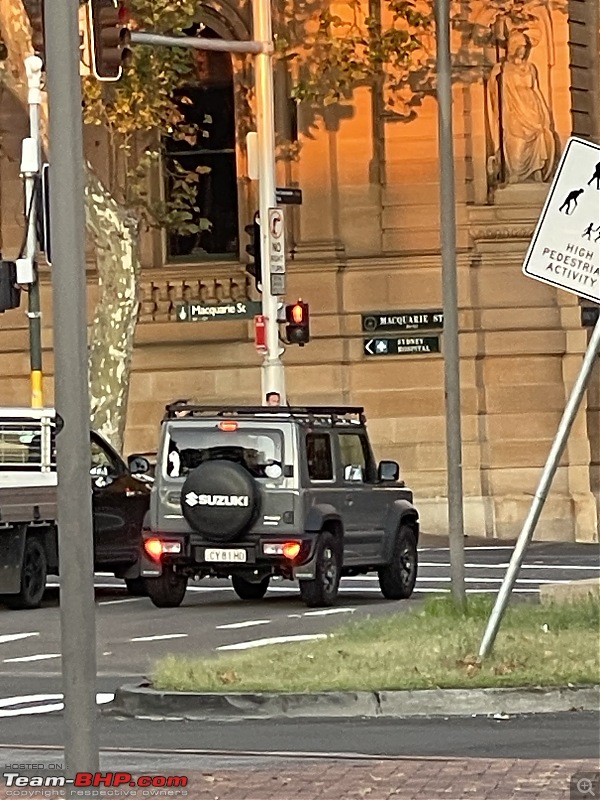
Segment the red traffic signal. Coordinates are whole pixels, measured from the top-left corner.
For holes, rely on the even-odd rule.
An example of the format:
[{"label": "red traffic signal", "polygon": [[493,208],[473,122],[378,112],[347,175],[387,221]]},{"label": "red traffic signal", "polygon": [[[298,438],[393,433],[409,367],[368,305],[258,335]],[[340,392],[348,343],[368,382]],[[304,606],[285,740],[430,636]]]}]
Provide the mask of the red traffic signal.
[{"label": "red traffic signal", "polygon": [[286,306],[286,319],[287,323],[286,330],[286,335],[288,343],[303,346],[310,341],[309,314],[309,304],[298,300],[298,302]]},{"label": "red traffic signal", "polygon": [[122,74],[123,67],[131,56],[131,51],[128,46],[130,42],[130,32],[126,26],[128,21],[128,13],[123,3],[118,0],[88,0],[91,24],[91,37],[93,72],[99,80],[110,81],[118,81]]}]

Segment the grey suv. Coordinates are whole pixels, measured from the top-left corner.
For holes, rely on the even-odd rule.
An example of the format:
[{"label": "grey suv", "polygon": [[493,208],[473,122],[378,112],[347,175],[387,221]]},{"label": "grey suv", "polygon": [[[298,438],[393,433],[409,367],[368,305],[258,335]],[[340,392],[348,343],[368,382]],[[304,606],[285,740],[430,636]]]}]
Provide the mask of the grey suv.
[{"label": "grey suv", "polygon": [[376,464],[368,438],[364,410],[359,407],[205,407],[178,403],[167,406],[162,427],[150,507],[144,526],[144,561],[142,568],[150,598],[158,607],[176,607],[183,601],[189,577],[231,578],[236,595],[247,601],[264,597],[272,575],[299,581],[301,598],[309,606],[329,606],[335,602],[341,577],[377,572],[382,593],[389,600],[410,597],[416,581],[419,523],[412,492],[399,480],[399,465],[391,460]]}]

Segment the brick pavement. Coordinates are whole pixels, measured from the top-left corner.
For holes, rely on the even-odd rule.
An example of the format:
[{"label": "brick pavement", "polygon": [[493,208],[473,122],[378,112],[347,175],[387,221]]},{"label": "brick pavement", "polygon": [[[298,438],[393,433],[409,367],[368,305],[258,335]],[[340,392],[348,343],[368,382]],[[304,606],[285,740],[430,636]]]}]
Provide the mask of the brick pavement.
[{"label": "brick pavement", "polygon": [[[175,789],[120,790],[112,789],[81,790],[89,793],[74,796],[103,798],[128,797],[169,797],[192,800],[442,800],[581,800],[600,797],[600,789],[592,786],[594,793],[570,791],[570,776],[598,773],[600,762],[591,760],[572,761],[499,759],[418,759],[414,758],[379,761],[323,760],[285,760],[279,768],[271,762],[268,769],[261,766],[188,773],[189,783],[186,793]],[[57,789],[38,790],[31,788],[15,790],[0,786],[0,800],[12,800],[16,797],[37,798],[55,798],[65,796]],[[178,769],[174,775],[186,774]]]}]

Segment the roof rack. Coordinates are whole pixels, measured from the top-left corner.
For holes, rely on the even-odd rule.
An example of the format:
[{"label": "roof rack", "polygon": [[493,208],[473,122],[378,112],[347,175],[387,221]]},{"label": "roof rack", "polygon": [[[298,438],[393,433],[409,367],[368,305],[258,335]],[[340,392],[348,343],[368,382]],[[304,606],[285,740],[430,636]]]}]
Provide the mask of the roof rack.
[{"label": "roof rack", "polygon": [[179,418],[198,418],[214,416],[221,417],[252,417],[261,416],[265,417],[292,418],[313,425],[362,425],[367,424],[363,406],[240,406],[234,405],[230,406],[222,405],[204,406],[179,402],[175,402],[166,406],[163,421]]}]

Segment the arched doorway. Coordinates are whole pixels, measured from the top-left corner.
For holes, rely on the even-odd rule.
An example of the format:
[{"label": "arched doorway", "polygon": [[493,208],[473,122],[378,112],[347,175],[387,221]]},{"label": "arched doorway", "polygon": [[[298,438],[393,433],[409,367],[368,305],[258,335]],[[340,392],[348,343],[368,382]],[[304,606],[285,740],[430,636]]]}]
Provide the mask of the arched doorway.
[{"label": "arched doorway", "polygon": [[[238,197],[236,159],[236,132],[233,71],[231,57],[228,53],[205,51],[194,51],[197,83],[184,87],[177,93],[182,100],[179,106],[185,123],[195,125],[201,130],[192,142],[173,138],[166,141],[167,157],[166,192],[170,196],[174,180],[172,166],[176,162],[190,172],[202,167],[208,171],[200,175],[195,191],[195,210],[191,221],[196,224],[203,219],[208,220],[209,226],[197,233],[187,234],[171,231],[167,233],[167,261],[184,261],[193,263],[224,259],[237,260],[239,252]],[[211,29],[205,26],[202,30],[202,38],[221,38]],[[198,25],[188,33],[195,35]]]}]

